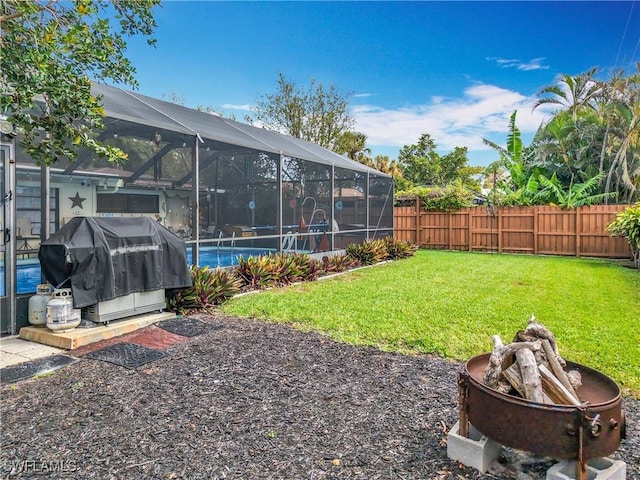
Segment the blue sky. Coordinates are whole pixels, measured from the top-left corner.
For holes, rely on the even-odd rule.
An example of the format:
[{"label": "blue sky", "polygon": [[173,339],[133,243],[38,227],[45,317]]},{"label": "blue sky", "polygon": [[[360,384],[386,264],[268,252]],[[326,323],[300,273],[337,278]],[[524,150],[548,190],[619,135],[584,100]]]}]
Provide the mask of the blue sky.
[{"label": "blue sky", "polygon": [[640,58],[640,1],[566,2],[551,1],[499,2],[226,2],[166,0],[155,12],[157,47],[151,48],[142,39],[131,39],[127,55],[136,67],[140,93],[159,98],[175,95],[188,107],[208,106],[242,120],[260,95],[274,92],[279,71],[303,87],[312,79],[353,94],[350,111],[356,120],[356,130],[366,133],[372,154],[383,154],[396,159],[401,146],[416,143],[422,133],[430,133],[442,153],[467,146],[471,165],[485,165],[496,158],[495,152],[482,145],[482,137],[503,145],[511,112],[518,110],[517,123],[527,144],[548,112],[531,109],[540,88],[554,83],[559,74],[578,74],[596,65],[606,73],[617,67],[632,72]]}]

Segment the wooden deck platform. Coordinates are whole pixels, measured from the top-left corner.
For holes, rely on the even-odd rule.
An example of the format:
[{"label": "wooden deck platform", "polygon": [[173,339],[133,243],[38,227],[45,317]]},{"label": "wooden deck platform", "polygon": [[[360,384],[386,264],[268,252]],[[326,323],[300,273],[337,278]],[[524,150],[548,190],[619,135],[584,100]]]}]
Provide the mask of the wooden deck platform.
[{"label": "wooden deck platform", "polygon": [[175,313],[169,312],[163,312],[159,313],[144,314],[111,321],[110,324],[105,326],[101,325],[89,328],[78,327],[71,331],[66,333],[56,333],[43,326],[31,326],[20,328],[19,338],[54,347],[71,350],[103,340],[112,338],[132,332],[157,322],[174,318],[176,317]]}]

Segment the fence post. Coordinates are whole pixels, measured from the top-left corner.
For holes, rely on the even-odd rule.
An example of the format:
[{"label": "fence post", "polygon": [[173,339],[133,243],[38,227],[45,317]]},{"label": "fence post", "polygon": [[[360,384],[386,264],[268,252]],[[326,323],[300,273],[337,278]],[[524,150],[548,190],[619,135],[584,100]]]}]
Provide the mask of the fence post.
[{"label": "fence post", "polygon": [[448,222],[448,250],[452,250],[452,221],[453,213],[449,211]]},{"label": "fence post", "polygon": [[473,210],[470,208],[468,208],[467,220],[468,224],[467,223],[468,229],[468,251],[473,251],[473,246],[472,237],[473,233],[472,228],[472,214]]},{"label": "fence post", "polygon": [[575,243],[576,257],[581,257],[581,224],[582,218],[580,214],[580,209],[584,207],[576,207],[575,210],[575,226],[576,232]]},{"label": "fence post", "polygon": [[498,253],[502,253],[502,207],[499,207],[497,212],[498,218],[497,216],[498,226],[498,237],[497,241],[498,245]]},{"label": "fence post", "polygon": [[534,255],[538,255],[538,207],[534,206],[530,208],[532,208],[533,216],[533,230],[534,234],[533,243],[533,251]]},{"label": "fence post", "polygon": [[421,226],[420,224],[421,220],[420,211],[420,201],[419,197],[416,197],[415,202],[416,227],[415,234],[415,244],[419,246],[421,246],[420,241],[420,230]]}]

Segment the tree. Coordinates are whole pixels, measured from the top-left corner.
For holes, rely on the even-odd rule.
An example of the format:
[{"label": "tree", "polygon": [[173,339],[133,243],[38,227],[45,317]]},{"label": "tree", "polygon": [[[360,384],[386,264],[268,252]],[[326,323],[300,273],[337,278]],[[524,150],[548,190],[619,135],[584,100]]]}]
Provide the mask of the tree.
[{"label": "tree", "polygon": [[437,175],[436,171],[439,160],[439,156],[435,150],[436,144],[429,134],[423,134],[416,144],[406,145],[399,151],[398,160],[402,167],[404,177],[415,185],[436,186],[435,179]]},{"label": "tree", "polygon": [[637,198],[637,193],[640,188],[640,64],[638,64],[638,72],[631,76],[622,83],[623,101],[615,102],[615,121],[611,130],[612,146],[611,150],[613,154],[606,180],[605,192],[610,192],[614,176],[616,178],[617,189],[628,203],[632,202],[634,197]]},{"label": "tree", "polygon": [[[517,111],[514,111],[510,117],[506,148],[499,145],[487,139],[483,139],[484,144],[488,145],[499,153],[500,159],[488,166],[484,173],[493,175],[493,184],[492,201],[506,204],[525,205],[535,204],[539,199],[540,185],[538,179],[541,170],[530,165],[529,158],[531,150],[523,145],[520,132],[516,124]],[[499,171],[504,172],[499,178],[498,174]]]},{"label": "tree", "polygon": [[390,160],[388,156],[384,155],[376,155],[372,162],[372,168],[392,176],[395,178],[399,178],[403,176],[402,170],[396,160]]},{"label": "tree", "polygon": [[506,148],[503,147],[488,139],[483,139],[483,143],[491,147],[499,153],[500,159],[495,166],[498,167],[502,166],[508,168],[513,164],[522,162],[523,146],[520,131],[516,125],[516,119],[517,111],[514,111],[510,117]]},{"label": "tree", "polygon": [[404,178],[417,186],[438,186],[443,187],[459,179],[466,187],[479,188],[479,182],[473,179],[473,175],[480,172],[480,169],[474,169],[468,166],[467,147],[456,147],[453,151],[441,156],[436,151],[437,146],[429,134],[423,134],[416,144],[406,145],[399,151],[398,161],[402,168]]},{"label": "tree", "polygon": [[344,131],[338,138],[335,144],[334,149],[335,152],[341,154],[346,154],[351,160],[357,160],[359,154],[366,154],[370,153],[370,149],[366,147],[367,135],[361,132],[349,131]]},{"label": "tree", "polygon": [[592,100],[600,93],[601,85],[593,79],[599,72],[597,68],[592,68],[586,72],[575,76],[565,74],[561,75],[559,83],[544,87],[538,92],[539,100],[534,104],[534,109],[542,105],[550,104],[559,106],[569,111],[575,120],[581,108],[593,108]]},{"label": "tree", "polygon": [[260,123],[267,128],[318,144],[323,147],[334,150],[342,135],[354,125],[354,119],[349,115],[348,110],[351,93],[342,93],[332,84],[326,89],[323,84],[312,79],[307,89],[302,88],[279,72],[276,92],[259,96],[253,111],[253,117],[249,116],[245,119],[251,123]]},{"label": "tree", "polygon": [[[613,72],[609,79],[597,81],[594,77],[598,72],[595,68],[576,76],[562,75],[558,84],[541,89],[536,107],[545,104],[552,104],[560,107],[551,120],[538,131],[532,145],[536,155],[536,160],[550,175],[554,173],[566,189],[579,182],[586,182],[596,175],[600,178],[598,193],[616,192],[618,200],[630,203],[638,199],[640,183],[640,65],[638,71],[625,77],[621,71]],[[603,196],[605,201],[614,196]]]},{"label": "tree", "polygon": [[139,34],[148,37],[148,43],[153,45],[155,41],[151,36],[156,25],[152,13],[152,8],[159,4],[160,0],[138,0],[134,2],[121,0],[76,0],[72,2],[4,0],[0,3],[0,55],[1,86],[0,105],[2,112],[22,135],[21,145],[35,161],[49,165],[61,158],[75,159],[79,148],[86,147],[113,161],[123,160],[127,155],[113,146],[103,145],[95,139],[94,129],[103,128],[104,111],[99,99],[91,95],[91,81],[110,80],[116,83],[136,86],[134,67],[125,56],[127,38]]}]

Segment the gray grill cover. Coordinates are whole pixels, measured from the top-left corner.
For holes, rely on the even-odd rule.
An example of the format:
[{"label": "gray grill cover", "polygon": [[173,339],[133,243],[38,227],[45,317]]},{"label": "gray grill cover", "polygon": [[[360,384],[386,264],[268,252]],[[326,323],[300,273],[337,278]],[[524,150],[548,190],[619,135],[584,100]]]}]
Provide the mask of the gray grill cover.
[{"label": "gray grill cover", "polygon": [[184,288],[192,285],[186,257],[186,247],[184,241],[156,222],[146,217],[126,218],[74,217],[51,237],[42,243],[39,252],[39,258],[44,277],[55,287],[69,286],[72,290],[74,307],[79,308],[132,293],[161,289]]}]

